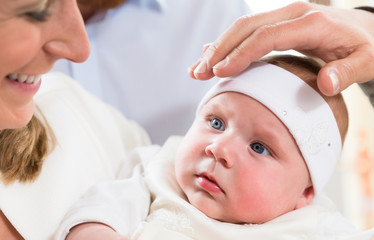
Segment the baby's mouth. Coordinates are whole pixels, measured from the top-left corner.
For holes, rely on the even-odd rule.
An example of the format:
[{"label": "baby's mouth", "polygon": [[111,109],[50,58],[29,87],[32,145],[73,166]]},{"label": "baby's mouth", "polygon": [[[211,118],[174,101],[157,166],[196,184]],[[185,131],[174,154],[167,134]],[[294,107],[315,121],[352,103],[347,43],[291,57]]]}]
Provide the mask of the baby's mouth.
[{"label": "baby's mouth", "polygon": [[221,192],[225,193],[223,189],[219,186],[218,182],[216,181],[214,177],[206,173],[202,173],[197,175],[198,182],[202,188],[203,188],[210,192],[216,193]]}]

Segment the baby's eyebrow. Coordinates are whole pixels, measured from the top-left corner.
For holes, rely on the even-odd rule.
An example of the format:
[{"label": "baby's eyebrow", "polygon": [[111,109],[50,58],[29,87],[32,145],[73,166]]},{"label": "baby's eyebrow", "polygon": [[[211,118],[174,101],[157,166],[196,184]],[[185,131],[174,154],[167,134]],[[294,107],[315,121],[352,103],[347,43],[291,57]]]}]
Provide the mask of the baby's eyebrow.
[{"label": "baby's eyebrow", "polygon": [[218,95],[209,100],[203,107],[209,111],[214,111],[218,113],[224,113],[229,114],[233,112],[234,111],[230,108],[229,108],[227,104],[223,104],[222,102],[212,102],[213,99],[218,96]]},{"label": "baby's eyebrow", "polygon": [[221,105],[215,102],[211,103],[213,102],[208,101],[205,105],[204,104],[200,110],[201,113],[206,113],[204,114],[209,113],[214,111],[215,112],[216,112],[220,111],[221,107]]}]

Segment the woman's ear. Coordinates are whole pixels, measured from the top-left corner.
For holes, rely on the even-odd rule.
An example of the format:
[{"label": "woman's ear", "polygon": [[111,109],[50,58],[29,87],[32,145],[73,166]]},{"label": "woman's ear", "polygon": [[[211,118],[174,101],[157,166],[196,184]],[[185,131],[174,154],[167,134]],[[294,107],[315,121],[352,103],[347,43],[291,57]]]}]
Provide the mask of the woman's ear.
[{"label": "woman's ear", "polygon": [[314,189],[312,185],[308,187],[304,190],[304,191],[300,197],[300,198],[296,204],[295,209],[295,210],[306,206],[310,204],[311,204],[312,201],[315,195]]}]

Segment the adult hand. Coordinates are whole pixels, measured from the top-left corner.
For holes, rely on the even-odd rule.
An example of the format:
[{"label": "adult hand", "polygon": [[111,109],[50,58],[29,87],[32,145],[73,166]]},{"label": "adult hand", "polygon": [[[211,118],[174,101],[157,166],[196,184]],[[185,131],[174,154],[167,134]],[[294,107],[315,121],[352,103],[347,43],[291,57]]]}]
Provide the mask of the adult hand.
[{"label": "adult hand", "polygon": [[255,15],[243,16],[236,21],[214,42],[205,46],[203,56],[188,69],[192,78],[203,80],[210,79],[215,75],[219,77],[225,77],[237,74],[245,69],[251,62],[260,58],[273,50],[281,51],[293,49],[310,56],[318,57],[327,63],[318,74],[318,86],[325,95],[335,95],[355,82],[360,83],[368,81],[374,78],[374,14],[363,10],[347,9],[341,9],[303,2],[298,2],[276,10]]}]

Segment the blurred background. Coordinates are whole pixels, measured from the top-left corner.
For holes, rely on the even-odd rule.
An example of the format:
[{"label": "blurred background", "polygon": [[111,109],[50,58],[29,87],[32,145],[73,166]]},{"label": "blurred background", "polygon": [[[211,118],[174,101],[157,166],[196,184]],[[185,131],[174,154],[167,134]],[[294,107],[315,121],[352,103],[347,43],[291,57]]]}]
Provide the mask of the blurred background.
[{"label": "blurred background", "polygon": [[[363,229],[374,228],[374,111],[367,98],[362,92],[357,84],[342,92],[347,103],[350,117],[350,124],[342,155],[341,161],[338,165],[334,175],[326,189],[327,193],[330,197],[337,205],[342,214],[352,221],[358,229],[365,230]],[[254,13],[266,11],[287,5],[296,1],[286,0],[264,0],[260,1],[252,0],[246,0]],[[374,0],[310,0],[310,2],[318,3],[343,8],[353,8],[359,6],[374,6]]]},{"label": "blurred background", "polygon": [[[297,2],[294,0],[279,0],[275,1],[269,0],[263,0],[259,1],[255,0],[246,0],[249,4],[253,12],[261,12],[266,11],[288,5],[289,4],[293,2]],[[374,6],[374,0],[312,0],[306,1],[308,0],[304,0],[306,2],[310,2],[339,7],[346,8],[354,8],[354,7],[367,5],[368,6]]]}]

